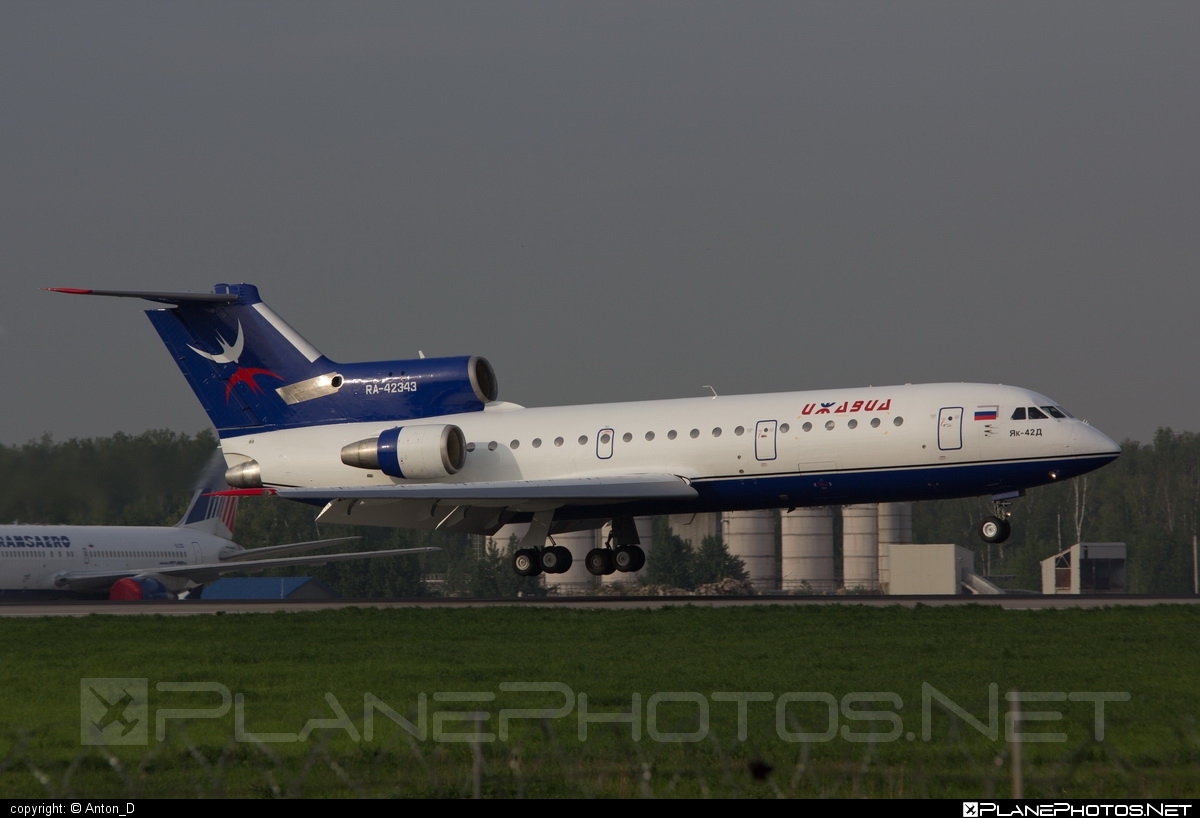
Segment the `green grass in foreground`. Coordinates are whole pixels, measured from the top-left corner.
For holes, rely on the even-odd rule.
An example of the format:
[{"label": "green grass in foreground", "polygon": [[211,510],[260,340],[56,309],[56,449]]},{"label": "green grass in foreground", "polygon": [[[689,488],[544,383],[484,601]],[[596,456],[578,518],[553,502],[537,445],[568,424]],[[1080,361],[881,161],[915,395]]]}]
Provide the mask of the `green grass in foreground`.
[{"label": "green grass in foreground", "polygon": [[[1021,744],[1026,797],[1195,797],[1200,789],[1200,607],[1016,611],[981,608],[763,607],[580,611],[535,608],[348,610],[285,614],[14,620],[0,622],[5,702],[0,707],[0,791],[12,797],[81,796],[468,796],[478,768],[481,791],[490,796],[743,796],[1004,797],[1010,794],[1011,755],[1005,736],[1006,692],[1053,694],[1020,705],[1034,719],[1015,728],[1040,740]],[[81,743],[80,710],[97,706],[81,679],[145,678],[144,743],[87,747]],[[216,718],[166,718],[164,741],[156,739],[156,723],[172,709],[220,712]],[[495,739],[474,746],[469,711],[487,714],[479,729]],[[206,683],[204,690],[160,689],[162,683]],[[1104,699],[1103,740],[1096,739],[1099,694]],[[511,683],[540,684],[540,689],[512,689]],[[990,717],[993,684],[999,714]],[[119,723],[103,736],[120,736]]]}]

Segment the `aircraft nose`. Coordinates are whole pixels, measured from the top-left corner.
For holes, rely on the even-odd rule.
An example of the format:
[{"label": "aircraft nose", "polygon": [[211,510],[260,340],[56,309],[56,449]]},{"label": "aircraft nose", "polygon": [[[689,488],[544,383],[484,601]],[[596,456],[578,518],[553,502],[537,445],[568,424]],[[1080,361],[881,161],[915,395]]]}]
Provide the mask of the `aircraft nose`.
[{"label": "aircraft nose", "polygon": [[1076,428],[1072,441],[1072,447],[1075,453],[1081,455],[1110,455],[1106,463],[1120,455],[1121,449],[1120,445],[1099,430],[1081,421]]}]

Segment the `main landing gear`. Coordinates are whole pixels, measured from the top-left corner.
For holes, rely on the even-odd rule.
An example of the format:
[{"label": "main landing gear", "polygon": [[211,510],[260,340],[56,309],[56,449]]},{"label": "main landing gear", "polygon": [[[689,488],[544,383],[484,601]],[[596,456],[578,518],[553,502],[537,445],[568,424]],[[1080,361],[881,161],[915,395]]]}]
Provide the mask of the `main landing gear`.
[{"label": "main landing gear", "polygon": [[615,572],[635,572],[644,567],[646,558],[643,549],[638,545],[622,545],[611,548],[607,543],[605,547],[590,550],[585,558],[585,566],[590,573],[598,576],[609,575]]},{"label": "main landing gear", "polygon": [[640,538],[632,517],[613,518],[608,537],[603,547],[590,550],[585,558],[585,566],[591,574],[599,576],[610,575],[615,572],[635,572],[644,567],[646,559],[644,550],[640,546]]},{"label": "main landing gear", "polygon": [[[512,568],[517,575],[525,577],[563,573],[570,569],[573,559],[569,549],[555,544],[549,532],[553,512],[540,512],[535,514],[529,530],[512,556]],[[603,547],[591,549],[585,557],[585,566],[590,573],[597,576],[611,575],[615,572],[635,572],[644,567],[646,560],[633,518],[614,518],[608,539]]]},{"label": "main landing gear", "polygon": [[992,496],[994,515],[985,516],[980,523],[978,530],[979,535],[982,540],[990,544],[1004,543],[1011,536],[1011,524],[1008,519],[1012,516],[1011,507],[1013,499],[1022,495],[1024,492],[1011,492],[1005,494]]},{"label": "main landing gear", "polygon": [[[553,516],[553,510],[536,512],[527,532],[512,557],[513,570],[516,574],[523,577],[534,576],[543,573],[551,574],[564,573],[572,566],[572,555],[566,547],[556,545],[549,535],[549,531]],[[544,545],[548,540],[550,545]]]},{"label": "main landing gear", "polygon": [[573,560],[571,553],[566,547],[557,545],[550,539],[551,545],[540,548],[520,548],[513,554],[512,565],[515,573],[520,576],[535,576],[542,573],[553,574],[564,573],[571,567]]}]

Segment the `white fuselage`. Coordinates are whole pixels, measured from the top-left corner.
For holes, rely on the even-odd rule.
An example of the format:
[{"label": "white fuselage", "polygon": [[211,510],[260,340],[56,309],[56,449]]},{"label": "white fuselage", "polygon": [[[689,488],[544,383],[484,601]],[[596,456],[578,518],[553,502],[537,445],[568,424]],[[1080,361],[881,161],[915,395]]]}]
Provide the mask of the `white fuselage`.
[{"label": "white fuselage", "polygon": [[[812,505],[996,493],[1048,483],[1096,468],[1117,455],[1119,445],[1084,422],[1065,415],[1015,421],[1014,409],[1059,406],[1043,395],[1018,387],[978,384],[929,384],[538,408],[493,403],[485,411],[405,421],[335,424],[225,437],[221,445],[231,467],[251,458],[260,465],[263,485],[299,487],[372,487],[413,482],[341,463],[340,448],[396,426],[452,424],[463,430],[468,450],[462,469],[435,482],[446,485],[486,481],[543,480],[611,475],[670,474],[687,479],[702,495],[691,510]],[[423,525],[435,515],[424,502],[397,500],[380,520],[357,519],[366,524]],[[636,513],[673,513],[685,509],[678,504],[638,508]]]},{"label": "white fuselage", "polygon": [[[0,525],[0,593],[15,592],[58,591],[57,577],[70,572],[110,572],[133,571],[151,573],[161,568],[217,562],[221,554],[241,549],[228,540],[182,527],[82,526],[50,525]],[[105,593],[112,581],[106,579],[90,591]]]}]

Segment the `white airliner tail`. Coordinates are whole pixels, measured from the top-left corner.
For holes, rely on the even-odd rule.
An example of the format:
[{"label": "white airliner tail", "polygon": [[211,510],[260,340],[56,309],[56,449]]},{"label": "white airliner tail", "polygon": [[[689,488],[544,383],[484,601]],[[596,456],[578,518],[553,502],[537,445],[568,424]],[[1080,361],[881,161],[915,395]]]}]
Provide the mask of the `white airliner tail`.
[{"label": "white airliner tail", "polygon": [[190,504],[184,515],[176,525],[232,541],[236,518],[238,497],[234,496],[213,496],[213,493],[228,490],[224,475],[226,467],[222,453],[218,450],[212,457],[202,473],[196,487]]}]

